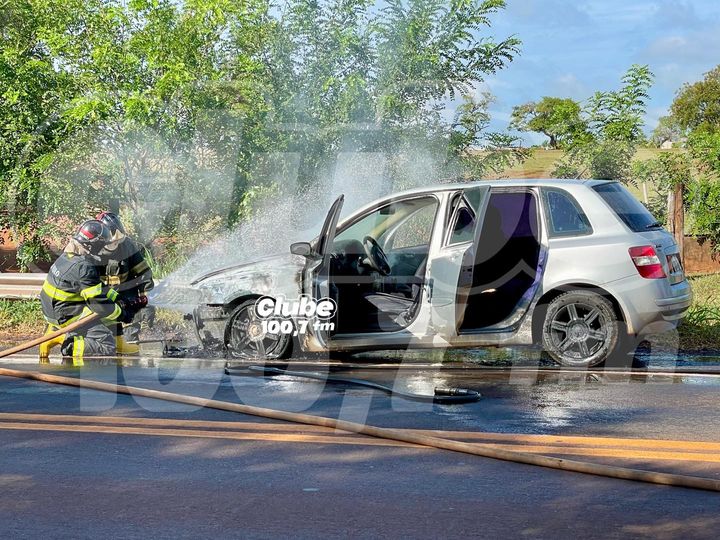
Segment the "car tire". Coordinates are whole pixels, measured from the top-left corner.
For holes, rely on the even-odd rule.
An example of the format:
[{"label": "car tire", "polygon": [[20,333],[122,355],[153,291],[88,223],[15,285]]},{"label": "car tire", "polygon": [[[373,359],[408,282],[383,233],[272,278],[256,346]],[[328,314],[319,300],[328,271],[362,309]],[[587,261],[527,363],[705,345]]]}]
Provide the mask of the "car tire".
[{"label": "car tire", "polygon": [[570,367],[590,367],[602,364],[616,349],[619,343],[619,324],[612,303],[604,297],[591,291],[577,290],[562,294],[551,301],[546,310],[542,330],[542,342],[544,350],[559,364]]},{"label": "car tire", "polygon": [[255,306],[256,300],[252,299],[239,304],[232,312],[225,327],[224,340],[227,359],[254,361],[259,361],[286,359],[292,354],[293,344],[293,338],[291,334],[264,334],[259,319],[255,313]]}]

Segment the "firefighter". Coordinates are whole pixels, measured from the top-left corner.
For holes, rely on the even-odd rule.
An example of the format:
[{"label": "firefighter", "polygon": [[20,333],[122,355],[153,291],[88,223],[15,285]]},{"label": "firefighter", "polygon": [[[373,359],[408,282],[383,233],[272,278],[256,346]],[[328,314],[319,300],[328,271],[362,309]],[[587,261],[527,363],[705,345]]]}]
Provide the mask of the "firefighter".
[{"label": "firefighter", "polygon": [[[118,216],[111,212],[102,212],[95,217],[108,228],[111,234],[111,240],[105,246],[100,254],[105,264],[105,270],[101,275],[103,282],[119,292],[119,298],[124,302],[133,307],[133,311],[128,314],[126,322],[131,323],[138,311],[147,305],[147,293],[154,287],[152,272],[144,256],[144,251],[141,245],[127,235],[124,225]],[[109,326],[116,337],[116,349],[119,354],[139,354],[139,349],[138,345],[126,342],[123,334],[129,331],[137,332],[139,328],[139,323],[126,326],[118,322]],[[146,312],[148,323],[152,323],[152,308]]]},{"label": "firefighter", "polygon": [[[51,267],[43,286],[40,297],[43,313],[48,325],[47,334],[60,329],[93,312],[98,314],[106,321],[114,323],[123,319],[127,312],[117,300],[118,295],[117,291],[103,286],[98,269],[100,262],[99,253],[111,237],[109,230],[98,220],[90,220],[83,223],[71,239],[64,251]],[[104,322],[98,321],[93,324],[67,333],[40,346],[40,362],[48,362],[50,350],[55,346],[60,345],[63,356],[72,358],[73,365],[82,366],[84,355],[110,356],[115,354],[115,345],[114,336]]]}]

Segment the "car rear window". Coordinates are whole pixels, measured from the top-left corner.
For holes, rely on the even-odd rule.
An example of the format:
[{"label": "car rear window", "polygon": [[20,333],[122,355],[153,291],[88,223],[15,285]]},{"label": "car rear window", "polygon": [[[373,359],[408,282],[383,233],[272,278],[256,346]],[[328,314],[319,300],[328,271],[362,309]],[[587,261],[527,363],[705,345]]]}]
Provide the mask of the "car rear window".
[{"label": "car rear window", "polygon": [[555,189],[544,189],[543,192],[550,222],[549,232],[551,237],[560,236],[575,236],[591,234],[592,228],[587,218],[574,198],[569,194],[563,190]]},{"label": "car rear window", "polygon": [[656,219],[639,200],[634,197],[625,187],[615,182],[610,182],[592,187],[604,200],[615,214],[634,232],[640,232],[655,228],[660,227]]}]

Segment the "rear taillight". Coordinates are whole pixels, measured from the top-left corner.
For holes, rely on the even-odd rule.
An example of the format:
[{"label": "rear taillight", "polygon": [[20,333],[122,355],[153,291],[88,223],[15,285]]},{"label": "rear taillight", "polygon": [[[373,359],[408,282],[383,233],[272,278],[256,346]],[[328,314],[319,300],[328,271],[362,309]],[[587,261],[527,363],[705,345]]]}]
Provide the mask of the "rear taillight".
[{"label": "rear taillight", "polygon": [[653,246],[640,246],[630,248],[629,253],[639,273],[643,278],[652,279],[666,278],[666,274],[663,268],[659,258]]}]

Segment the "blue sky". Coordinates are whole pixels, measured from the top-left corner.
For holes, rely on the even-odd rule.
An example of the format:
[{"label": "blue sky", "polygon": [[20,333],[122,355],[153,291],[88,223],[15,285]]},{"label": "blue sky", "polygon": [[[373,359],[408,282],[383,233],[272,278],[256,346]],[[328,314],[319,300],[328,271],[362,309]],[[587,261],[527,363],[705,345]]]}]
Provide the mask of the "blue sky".
[{"label": "blue sky", "polygon": [[[499,38],[514,34],[523,41],[521,54],[506,68],[487,78],[478,90],[489,90],[498,98],[493,107],[493,129],[506,129],[512,106],[549,95],[584,100],[595,91],[617,88],[623,74],[632,63],[648,64],[657,77],[651,92],[645,130],[650,133],[660,117],[666,113],[678,88],[685,82],[696,81],[720,62],[720,0],[671,1],[667,0],[584,0],[507,0],[507,8],[493,16],[489,34]],[[526,136],[527,142],[543,142],[544,137]]]}]

